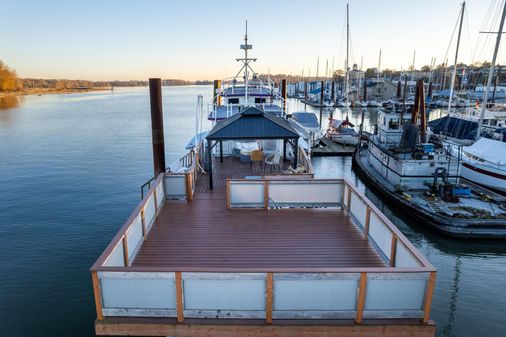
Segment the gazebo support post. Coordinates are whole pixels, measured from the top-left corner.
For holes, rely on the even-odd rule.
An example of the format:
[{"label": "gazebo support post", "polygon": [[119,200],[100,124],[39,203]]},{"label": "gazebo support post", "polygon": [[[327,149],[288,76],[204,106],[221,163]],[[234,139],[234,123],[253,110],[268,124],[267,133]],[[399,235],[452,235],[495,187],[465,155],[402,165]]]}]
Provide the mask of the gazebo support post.
[{"label": "gazebo support post", "polygon": [[212,147],[211,145],[212,141],[208,139],[207,146],[208,165],[209,184],[209,189],[212,190],[213,188],[213,182],[212,163]]},{"label": "gazebo support post", "polygon": [[220,163],[223,163],[223,141],[220,141]]},{"label": "gazebo support post", "polygon": [[287,140],[285,139],[283,139],[283,165],[286,161],[286,150]]},{"label": "gazebo support post", "polygon": [[294,150],[294,169],[297,169],[298,163],[298,139],[299,138],[295,139]]}]

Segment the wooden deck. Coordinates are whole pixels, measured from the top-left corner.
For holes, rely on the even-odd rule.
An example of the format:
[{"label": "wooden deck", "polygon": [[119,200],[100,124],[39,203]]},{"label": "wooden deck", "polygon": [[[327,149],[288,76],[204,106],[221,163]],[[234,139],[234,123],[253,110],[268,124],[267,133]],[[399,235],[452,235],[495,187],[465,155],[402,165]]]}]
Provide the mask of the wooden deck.
[{"label": "wooden deck", "polygon": [[[224,193],[227,178],[228,179],[243,179],[248,176],[259,176],[271,174],[280,174],[280,169],[276,167],[271,167],[267,166],[264,168],[263,162],[259,162],[249,163],[241,162],[239,158],[233,157],[223,157],[223,163],[217,158],[213,158],[213,181],[214,192]],[[213,191],[209,190],[209,178],[207,174],[199,174],[196,185],[196,194],[211,193]],[[286,170],[292,163],[288,160],[283,164],[281,165],[281,171]]]},{"label": "wooden deck", "polygon": [[234,158],[225,158],[224,163],[214,163],[214,190],[208,190],[208,175],[199,175],[196,187],[197,192],[192,202],[180,201],[167,201],[133,263],[133,267],[167,267],[176,270],[203,270],[209,268],[219,270],[230,268],[249,268],[253,270],[264,270],[284,268],[294,268],[385,267],[384,261],[370,245],[344,212],[336,209],[282,209],[278,210],[252,209],[227,209],[225,183],[227,178],[243,178],[248,175],[260,175],[265,174],[261,164],[242,163]]}]

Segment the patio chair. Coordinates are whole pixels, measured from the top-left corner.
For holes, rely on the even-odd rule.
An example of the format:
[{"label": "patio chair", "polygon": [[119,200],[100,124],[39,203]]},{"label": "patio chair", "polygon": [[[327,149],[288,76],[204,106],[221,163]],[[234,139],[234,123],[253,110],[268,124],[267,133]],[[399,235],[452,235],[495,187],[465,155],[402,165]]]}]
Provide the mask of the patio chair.
[{"label": "patio chair", "polygon": [[255,162],[261,162],[264,160],[263,155],[263,151],[261,150],[253,150],[250,155],[250,164],[251,168],[253,164]]},{"label": "patio chair", "polygon": [[264,165],[264,171],[266,166],[269,166],[269,172],[272,172],[271,169],[277,166],[279,171],[281,172],[281,155],[279,152],[275,152],[277,153],[270,155],[265,158]]}]

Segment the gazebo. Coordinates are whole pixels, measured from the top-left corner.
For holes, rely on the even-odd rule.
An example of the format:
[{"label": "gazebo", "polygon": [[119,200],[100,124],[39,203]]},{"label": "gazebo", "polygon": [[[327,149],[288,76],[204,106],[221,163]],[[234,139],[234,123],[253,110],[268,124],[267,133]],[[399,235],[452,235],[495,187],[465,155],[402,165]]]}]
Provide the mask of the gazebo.
[{"label": "gazebo", "polygon": [[220,162],[223,162],[223,141],[236,140],[234,141],[247,140],[283,140],[283,159],[286,160],[286,147],[287,143],[294,147],[294,166],[297,167],[298,155],[298,143],[299,135],[287,120],[264,111],[257,107],[251,106],[242,111],[242,112],[217,123],[206,137],[207,141],[208,171],[209,177],[209,188],[213,190],[212,155],[212,150],[218,143],[220,146]]}]

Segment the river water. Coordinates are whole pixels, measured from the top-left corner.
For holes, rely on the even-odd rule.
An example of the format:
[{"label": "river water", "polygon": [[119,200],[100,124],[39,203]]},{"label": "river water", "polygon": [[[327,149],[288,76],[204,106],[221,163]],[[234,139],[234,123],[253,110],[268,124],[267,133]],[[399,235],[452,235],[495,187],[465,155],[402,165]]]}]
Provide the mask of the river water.
[{"label": "river water", "polygon": [[[93,336],[95,313],[89,268],[140,200],[140,187],[152,174],[149,96],[147,88],[121,88],[116,90],[91,93],[0,98],[0,336],[13,337],[46,336],[60,337],[73,336],[78,337]],[[350,157],[312,158],[318,177],[349,178],[390,218],[439,271],[431,316],[437,322],[437,336],[475,337],[482,336],[506,336],[506,296],[504,288],[506,279],[506,247],[505,243],[473,242],[445,238],[424,228],[421,224],[399,217],[394,207],[385,204],[358,179],[352,171]],[[204,95],[204,102],[210,102],[211,87],[164,87],[163,91],[166,152],[167,164],[183,155],[186,142],[195,132],[195,110],[197,95]],[[375,124],[377,111],[365,112],[365,126]],[[291,111],[305,110],[304,104],[291,99],[288,106]],[[361,111],[354,111],[349,115],[352,121],[359,125]],[[321,112],[323,127],[330,114],[329,109]],[[334,109],[334,118],[344,117],[340,110]]]}]

